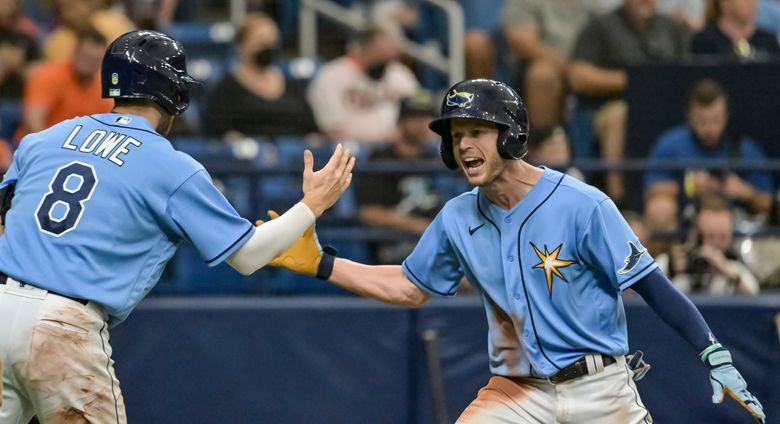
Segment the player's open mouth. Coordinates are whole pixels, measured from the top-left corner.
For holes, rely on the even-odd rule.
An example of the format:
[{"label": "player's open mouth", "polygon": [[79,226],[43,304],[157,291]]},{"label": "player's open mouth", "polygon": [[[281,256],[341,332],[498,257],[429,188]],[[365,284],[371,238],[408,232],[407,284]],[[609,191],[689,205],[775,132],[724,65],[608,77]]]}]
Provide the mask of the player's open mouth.
[{"label": "player's open mouth", "polygon": [[464,167],[467,169],[472,169],[480,167],[484,162],[484,160],[480,158],[476,158],[470,157],[468,158],[464,158],[463,161]]}]

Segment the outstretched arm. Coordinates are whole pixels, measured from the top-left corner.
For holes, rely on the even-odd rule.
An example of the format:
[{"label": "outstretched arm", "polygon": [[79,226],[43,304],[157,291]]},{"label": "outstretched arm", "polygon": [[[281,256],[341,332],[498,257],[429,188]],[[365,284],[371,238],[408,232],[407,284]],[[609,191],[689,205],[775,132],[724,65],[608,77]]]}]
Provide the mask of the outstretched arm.
[{"label": "outstretched arm", "polygon": [[765,419],[762,405],[747,389],[747,384],[733,365],[730,353],[718,343],[700,313],[689,299],[675,288],[669,280],[657,269],[631,286],[663,320],[674,329],[692,346],[699,352],[700,359],[710,368],[710,379],[713,390],[712,403],[722,403],[724,394],[728,394],[744,407],[759,421],[763,423]]},{"label": "outstretched arm", "polygon": [[411,282],[403,272],[401,265],[385,265],[371,266],[341,258],[336,258],[334,264],[332,273],[328,281],[357,294],[377,300],[384,303],[409,307],[419,307],[429,299],[430,295],[424,292]]},{"label": "outstretched arm", "polygon": [[[318,240],[313,223],[294,244],[271,261],[269,265],[282,267],[299,274],[307,275],[328,281],[354,293],[386,303],[409,307],[419,307],[430,297],[407,278],[400,265],[383,265],[373,266],[335,257],[335,249],[328,246],[323,249]],[[274,211],[269,211],[271,222],[257,221],[258,229],[271,225],[290,213],[290,210],[281,217]]]}]

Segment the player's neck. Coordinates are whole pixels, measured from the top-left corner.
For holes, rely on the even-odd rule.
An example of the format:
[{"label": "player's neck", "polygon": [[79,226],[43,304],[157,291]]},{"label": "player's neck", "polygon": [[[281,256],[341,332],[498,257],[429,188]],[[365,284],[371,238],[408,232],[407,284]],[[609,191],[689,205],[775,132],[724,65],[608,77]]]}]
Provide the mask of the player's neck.
[{"label": "player's neck", "polygon": [[510,210],[525,197],[538,182],[541,178],[544,171],[540,168],[536,167],[521,160],[516,161],[509,161],[509,164],[502,174],[489,184],[480,188],[489,200],[500,207],[506,210]]}]

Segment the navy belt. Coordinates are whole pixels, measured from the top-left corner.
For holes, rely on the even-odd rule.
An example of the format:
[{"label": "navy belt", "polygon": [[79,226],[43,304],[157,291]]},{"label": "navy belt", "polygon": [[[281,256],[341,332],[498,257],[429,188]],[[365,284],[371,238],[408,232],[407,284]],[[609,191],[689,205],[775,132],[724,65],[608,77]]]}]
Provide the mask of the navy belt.
[{"label": "navy belt", "polygon": [[[47,290],[49,293],[69,299],[77,302],[83,305],[88,305],[89,301],[85,299],[69,296],[55,292],[51,290]],[[0,285],[5,285],[8,277],[5,273],[0,272]],[[21,286],[28,285],[35,286],[30,284],[17,280]]]},{"label": "navy belt", "polygon": [[[558,384],[567,381],[589,374],[586,357],[583,357],[566,367],[561,369],[559,372],[552,376],[548,377],[549,381],[554,384]],[[616,363],[616,359],[612,356],[601,354],[604,367]]]}]

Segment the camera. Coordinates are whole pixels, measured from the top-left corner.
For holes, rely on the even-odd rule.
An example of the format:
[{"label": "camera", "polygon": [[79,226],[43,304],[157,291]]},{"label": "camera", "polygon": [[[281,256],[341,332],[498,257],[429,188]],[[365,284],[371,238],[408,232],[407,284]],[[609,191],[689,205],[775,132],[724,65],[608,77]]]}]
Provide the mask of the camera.
[{"label": "camera", "polygon": [[710,261],[703,256],[702,256],[699,248],[694,248],[688,252],[687,260],[688,266],[688,273],[694,276],[699,277],[710,270]]}]

